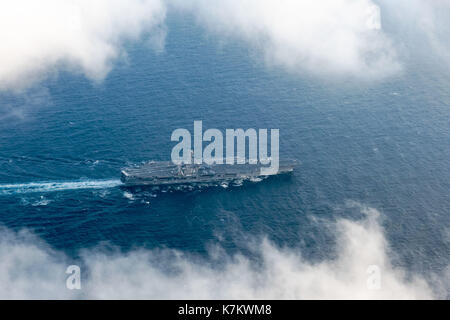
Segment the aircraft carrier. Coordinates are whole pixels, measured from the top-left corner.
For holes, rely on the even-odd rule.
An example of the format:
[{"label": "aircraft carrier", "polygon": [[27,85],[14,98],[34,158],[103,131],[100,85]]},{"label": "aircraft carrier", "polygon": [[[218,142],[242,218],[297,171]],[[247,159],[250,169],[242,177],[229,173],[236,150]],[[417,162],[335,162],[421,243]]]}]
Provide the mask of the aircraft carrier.
[{"label": "aircraft carrier", "polygon": [[[169,161],[152,161],[139,165],[123,168],[121,172],[121,180],[125,186],[152,186],[156,187],[165,186],[172,186],[177,187],[198,185],[203,186],[220,185],[224,187],[231,185],[240,185],[244,181],[259,181],[269,176],[261,174],[261,167],[269,167],[259,163],[255,164],[214,164],[210,165],[202,164],[186,164],[176,165]],[[270,175],[287,174],[293,171],[297,163],[295,160],[279,161],[279,170]]]}]

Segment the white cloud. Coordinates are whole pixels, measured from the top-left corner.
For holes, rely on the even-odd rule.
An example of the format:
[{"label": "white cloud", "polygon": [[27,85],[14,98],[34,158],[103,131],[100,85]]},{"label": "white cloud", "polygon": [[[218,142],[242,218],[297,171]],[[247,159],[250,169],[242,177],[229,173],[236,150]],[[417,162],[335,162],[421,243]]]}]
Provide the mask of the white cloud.
[{"label": "white cloud", "polygon": [[[161,250],[142,250],[113,254],[98,250],[85,250],[82,254],[82,290],[69,291],[65,287],[65,271],[69,263],[62,253],[56,253],[26,233],[16,234],[6,230],[0,231],[0,298],[93,298],[97,299],[116,298],[221,299],[295,299],[353,298],[362,299],[399,299],[436,298],[429,284],[422,277],[405,277],[405,270],[393,267],[390,262],[390,254],[381,228],[377,221],[378,214],[375,209],[362,208],[368,218],[359,222],[341,220],[337,222],[337,258],[316,263],[312,263],[302,258],[301,253],[291,249],[278,248],[265,239],[253,249],[261,258],[262,263],[258,264],[242,255],[230,256],[220,254],[213,260],[190,256],[177,251]],[[380,290],[369,290],[367,268],[372,265],[378,266],[381,275]]]},{"label": "white cloud", "polygon": [[[140,40],[145,36],[150,37],[153,43],[163,48],[165,32],[165,19],[167,8],[193,14],[199,23],[220,39],[238,39],[263,56],[269,65],[281,67],[290,72],[301,74],[308,72],[321,76],[340,75],[362,78],[377,78],[392,74],[401,68],[402,57],[398,52],[404,49],[403,43],[410,37],[417,39],[418,44],[425,40],[424,46],[447,61],[449,48],[447,37],[450,27],[447,21],[450,6],[447,0],[426,1],[422,0],[400,1],[370,0],[323,0],[319,1],[303,0],[137,0],[17,0],[0,2],[0,90],[23,89],[62,69],[81,73],[93,80],[100,80],[110,71],[116,60],[124,54],[123,43],[128,40]],[[382,14],[390,19],[389,23],[403,28],[396,28],[397,35],[387,34],[381,19]],[[406,49],[415,52],[415,47]]]},{"label": "white cloud", "polygon": [[103,78],[112,67],[112,62],[121,55],[120,43],[128,39],[137,39],[145,33],[150,33],[159,43],[164,36],[163,24],[166,12],[164,3],[160,0],[42,0],[38,1],[30,0],[0,1],[0,89],[22,89],[60,68],[83,73],[88,77],[95,80]]},{"label": "white cloud", "polygon": [[238,38],[248,43],[254,48],[263,52],[267,62],[272,65],[279,65],[292,72],[301,73],[307,71],[323,75],[337,74],[371,78],[388,75],[400,69],[392,43],[383,32],[379,7],[369,0],[324,0],[320,1],[300,0],[285,0],[281,1],[265,0],[173,0],[169,2],[176,8],[192,12],[200,23],[216,34],[226,37]]}]

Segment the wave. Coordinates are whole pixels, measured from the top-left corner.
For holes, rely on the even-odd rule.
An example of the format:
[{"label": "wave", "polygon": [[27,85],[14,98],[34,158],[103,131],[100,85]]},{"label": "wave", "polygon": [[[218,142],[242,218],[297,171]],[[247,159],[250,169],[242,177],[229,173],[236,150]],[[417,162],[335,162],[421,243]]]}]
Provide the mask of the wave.
[{"label": "wave", "polygon": [[39,192],[50,192],[71,190],[86,189],[100,189],[113,188],[122,185],[122,182],[118,179],[111,179],[109,180],[95,180],[77,181],[55,182],[35,182],[19,184],[0,184],[0,195],[7,195],[28,193]]}]

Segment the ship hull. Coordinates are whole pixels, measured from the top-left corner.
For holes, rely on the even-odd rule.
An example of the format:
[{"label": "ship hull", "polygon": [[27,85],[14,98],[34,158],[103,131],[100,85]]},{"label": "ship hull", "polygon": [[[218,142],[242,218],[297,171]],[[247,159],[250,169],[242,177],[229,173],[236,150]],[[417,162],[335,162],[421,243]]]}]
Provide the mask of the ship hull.
[{"label": "ship hull", "polygon": [[[138,186],[162,187],[167,186],[174,186],[211,185],[225,185],[247,181],[256,181],[271,176],[261,174],[262,165],[256,164],[213,165],[209,166],[203,165],[191,165],[177,166],[170,162],[151,162],[140,166],[122,169],[121,181],[127,186],[131,187]],[[289,174],[293,171],[296,164],[294,161],[290,161],[281,163],[277,172],[271,175]]]}]

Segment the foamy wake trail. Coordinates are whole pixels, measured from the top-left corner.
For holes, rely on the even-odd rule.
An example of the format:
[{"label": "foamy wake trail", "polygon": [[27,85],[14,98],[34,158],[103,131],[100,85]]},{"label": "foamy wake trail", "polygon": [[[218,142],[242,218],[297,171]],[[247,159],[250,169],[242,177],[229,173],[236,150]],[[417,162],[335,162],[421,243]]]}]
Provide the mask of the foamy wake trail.
[{"label": "foamy wake trail", "polygon": [[20,184],[0,184],[0,195],[4,195],[19,194],[37,192],[50,192],[70,190],[87,189],[103,189],[116,187],[121,185],[123,183],[118,179],[113,179],[111,180],[94,180],[78,181],[56,182],[36,182]]}]

